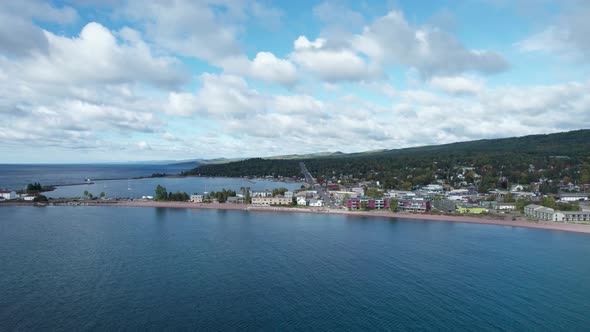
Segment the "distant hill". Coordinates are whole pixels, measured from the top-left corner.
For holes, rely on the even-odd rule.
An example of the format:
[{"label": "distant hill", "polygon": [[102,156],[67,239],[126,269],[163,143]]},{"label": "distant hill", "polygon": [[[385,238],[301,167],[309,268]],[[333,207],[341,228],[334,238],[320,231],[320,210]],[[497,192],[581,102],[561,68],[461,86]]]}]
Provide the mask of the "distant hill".
[{"label": "distant hill", "polygon": [[341,152],[304,155],[292,155],[267,158],[256,158],[220,164],[201,165],[188,173],[210,176],[263,176],[268,175],[299,176],[299,161],[304,161],[312,174],[332,178],[346,177],[380,181],[390,188],[405,188],[438,180],[453,181],[453,170],[458,167],[466,166],[475,168],[469,180],[481,187],[494,187],[500,183],[529,183],[542,178],[561,180],[565,178],[581,182],[590,181],[586,176],[586,167],[590,168],[590,130],[586,129],[560,133],[496,139],[487,139],[447,144],[346,154]]},{"label": "distant hill", "polygon": [[310,154],[296,154],[288,155],[274,156],[266,158],[264,159],[284,159],[282,160],[297,159],[297,160],[304,159],[318,158],[327,157],[335,157],[344,155],[346,154],[341,152],[337,151],[339,152],[322,152]]},{"label": "distant hill", "polygon": [[226,158],[217,158],[215,159],[198,159],[182,161],[172,162],[174,163],[169,163],[169,165],[178,166],[189,166],[198,167],[199,165],[216,164],[220,164],[232,162],[241,160],[243,159],[237,158],[230,159]]}]

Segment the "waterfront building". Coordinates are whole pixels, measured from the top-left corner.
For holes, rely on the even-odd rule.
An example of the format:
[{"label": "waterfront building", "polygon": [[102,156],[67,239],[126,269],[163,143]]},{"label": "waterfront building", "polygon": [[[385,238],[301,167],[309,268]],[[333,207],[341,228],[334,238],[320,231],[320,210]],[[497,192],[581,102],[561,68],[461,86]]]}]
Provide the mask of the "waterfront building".
[{"label": "waterfront building", "polygon": [[570,222],[574,223],[583,222],[590,222],[590,211],[557,211],[551,208],[546,207],[534,204],[529,205],[525,206],[524,211],[525,215],[532,218],[542,220],[560,222]]},{"label": "waterfront building", "polygon": [[0,197],[5,198],[3,199],[9,200],[18,198],[18,197],[15,191],[5,190],[0,190]]},{"label": "waterfront building", "polygon": [[239,195],[241,196],[236,196],[228,197],[227,199],[227,203],[243,204],[245,200],[243,196]]},{"label": "waterfront building", "polygon": [[431,210],[431,201],[427,200],[415,199],[411,199],[413,200],[400,200],[398,203],[398,211],[405,212],[418,212],[422,213],[427,212]]},{"label": "waterfront building", "polygon": [[273,205],[290,205],[292,202],[292,198],[287,198],[283,196],[277,196],[273,197],[252,197],[251,200],[251,204],[254,205],[270,206]]},{"label": "waterfront building", "polygon": [[272,197],[272,191],[269,189],[267,189],[263,191],[250,191],[250,197],[254,198],[255,197]]},{"label": "waterfront building", "polygon": [[37,193],[32,193],[34,194],[29,194],[23,195],[20,197],[26,201],[32,201],[37,197],[41,195]]},{"label": "waterfront building", "polygon": [[499,210],[516,210],[516,203],[514,202],[497,202],[496,205],[496,209]]},{"label": "waterfront building", "polygon": [[366,203],[366,209],[387,209],[390,207],[389,200],[385,199],[376,199],[364,197],[359,198],[350,198],[345,200],[345,204],[347,208],[352,210],[356,210],[360,209],[363,203]]},{"label": "waterfront building", "polygon": [[190,195],[190,202],[195,203],[202,203],[203,201],[203,195],[193,194],[194,195]]},{"label": "waterfront building", "polygon": [[310,199],[309,206],[314,207],[322,207],[323,205],[323,201],[321,200],[312,199],[311,201]]}]

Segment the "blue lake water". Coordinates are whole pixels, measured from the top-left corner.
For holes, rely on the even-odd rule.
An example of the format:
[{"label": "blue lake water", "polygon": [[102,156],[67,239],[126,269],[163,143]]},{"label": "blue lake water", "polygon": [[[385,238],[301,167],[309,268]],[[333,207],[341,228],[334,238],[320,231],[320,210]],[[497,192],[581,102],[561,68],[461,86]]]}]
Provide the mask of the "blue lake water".
[{"label": "blue lake water", "polygon": [[187,177],[183,178],[149,178],[130,180],[118,180],[96,181],[92,184],[85,185],[57,187],[56,190],[44,193],[48,197],[58,198],[63,197],[83,197],[83,193],[86,189],[96,197],[103,191],[107,198],[124,198],[128,197],[133,198],[137,198],[146,195],[154,196],[157,185],[162,185],[170,192],[183,191],[189,193],[199,193],[217,191],[224,189],[229,189],[237,191],[242,187],[249,187],[253,190],[261,190],[282,187],[293,190],[301,187],[301,183],[297,183],[293,182],[289,183],[264,180],[252,180],[237,178],[211,178]]},{"label": "blue lake water", "polygon": [[[136,198],[155,195],[155,189],[157,185],[162,185],[170,192],[183,191],[189,193],[201,193],[229,189],[237,191],[242,187],[249,187],[254,190],[260,190],[284,187],[292,190],[300,188],[301,183],[291,183],[233,178],[199,178],[195,177],[177,178],[156,178],[130,179],[134,177],[147,176],[156,173],[178,174],[187,168],[185,167],[170,165],[0,165],[0,188],[18,189],[26,187],[28,183],[38,182],[44,185],[56,184],[81,183],[87,178],[91,179],[92,183],[73,186],[60,186],[53,191],[44,193],[47,197],[60,198],[82,197],[85,190],[97,197],[103,191],[107,198]],[[120,179],[118,180],[95,180],[97,179]]]},{"label": "blue lake water", "polygon": [[130,178],[142,176],[149,176],[156,173],[178,174],[183,171],[187,170],[187,166],[169,165],[118,164],[96,164],[98,165],[84,164],[52,165],[9,164],[0,164],[0,188],[15,189],[25,188],[27,184],[37,182],[43,185],[56,185],[82,182],[86,179],[111,179]]},{"label": "blue lake water", "polygon": [[586,331],[590,325],[590,235],[486,225],[350,217],[333,215],[281,214],[264,212],[107,207],[0,207],[0,330],[246,330],[288,331],[293,330],[345,330]]}]

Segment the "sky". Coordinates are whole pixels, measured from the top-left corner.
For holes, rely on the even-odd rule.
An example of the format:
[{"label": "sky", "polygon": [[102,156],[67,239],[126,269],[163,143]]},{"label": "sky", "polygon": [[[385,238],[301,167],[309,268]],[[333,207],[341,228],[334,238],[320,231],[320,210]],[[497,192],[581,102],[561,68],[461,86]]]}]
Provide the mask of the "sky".
[{"label": "sky", "polygon": [[331,151],[353,152],[437,144],[486,138],[510,137],[590,128],[590,0],[548,0],[359,1],[133,0],[79,0],[49,1],[25,0],[21,1],[0,1],[0,163],[76,163],[252,157]]}]

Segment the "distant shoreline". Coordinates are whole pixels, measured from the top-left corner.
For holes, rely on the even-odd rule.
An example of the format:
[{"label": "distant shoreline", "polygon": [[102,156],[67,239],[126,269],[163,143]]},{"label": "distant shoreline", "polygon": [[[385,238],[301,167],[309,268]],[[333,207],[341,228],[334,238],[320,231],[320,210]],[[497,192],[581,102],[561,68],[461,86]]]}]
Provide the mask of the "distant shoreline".
[{"label": "distant shoreline", "polygon": [[[528,221],[523,219],[513,220],[508,220],[490,219],[472,216],[439,215],[414,213],[396,213],[389,211],[382,210],[378,211],[353,211],[339,210],[324,208],[304,208],[282,207],[258,206],[227,203],[200,203],[178,202],[135,201],[85,200],[76,205],[91,206],[131,207],[168,208],[201,209],[226,210],[266,212],[297,213],[306,213],[321,214],[342,215],[354,217],[364,217],[395,218],[426,221],[433,221],[454,222],[476,224],[481,224],[539,229],[581,233],[590,234],[590,225],[582,224],[572,224],[541,221]],[[0,206],[36,206],[31,202],[2,202]],[[67,206],[67,203],[57,203],[56,206]]]}]

